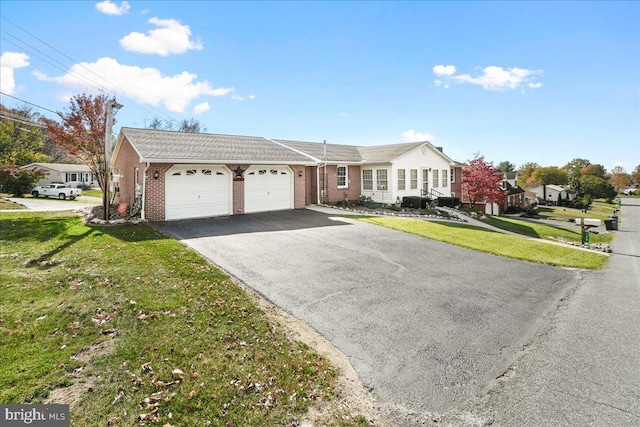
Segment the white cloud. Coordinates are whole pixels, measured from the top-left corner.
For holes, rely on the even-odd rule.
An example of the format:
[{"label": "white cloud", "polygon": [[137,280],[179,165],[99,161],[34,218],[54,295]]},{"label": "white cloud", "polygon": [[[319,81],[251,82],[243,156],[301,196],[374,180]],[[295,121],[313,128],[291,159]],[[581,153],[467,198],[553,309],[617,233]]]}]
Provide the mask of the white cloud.
[{"label": "white cloud", "polygon": [[205,103],[201,103],[195,106],[193,110],[194,112],[194,114],[201,114],[209,110],[210,108],[210,106],[208,102],[203,102]]},{"label": "white cloud", "polygon": [[29,56],[23,53],[9,52],[4,52],[0,57],[0,86],[3,92],[9,95],[13,95],[16,90],[16,85],[14,71],[17,68],[23,68],[29,66]]},{"label": "white cloud", "polygon": [[[532,70],[515,67],[505,69],[498,66],[489,66],[483,69],[481,74],[474,77],[469,74],[463,74],[455,75],[456,67],[452,66],[435,65],[433,69],[434,74],[451,82],[476,84],[487,90],[499,90],[523,88],[527,87],[534,89],[542,87],[542,83],[535,81],[537,75],[543,74],[543,70]],[[437,78],[434,82],[435,86],[449,88],[449,84]]]},{"label": "white cloud", "polygon": [[102,82],[105,91],[118,93],[125,96],[134,97],[138,102],[154,105],[163,103],[168,110],[175,112],[184,112],[189,103],[201,96],[224,96],[234,91],[234,87],[224,88],[225,87],[215,88],[207,81],[196,81],[197,75],[184,71],[182,73],[171,76],[165,76],[157,69],[119,64],[115,59],[106,57],[98,59],[95,63],[80,63],[72,66],[70,72],[62,76],[50,77],[38,72],[33,74],[41,80],[54,81],[68,87],[90,91],[94,85],[77,77],[88,75],[92,81],[96,80],[95,75],[108,76],[108,81]]},{"label": "white cloud", "polygon": [[510,68],[506,69],[496,66],[490,66],[483,69],[482,74],[477,77],[473,77],[468,74],[453,76],[451,78],[463,83],[469,83],[479,85],[488,90],[494,90],[515,89],[531,82],[536,74],[541,74],[543,70],[531,70],[519,68]]},{"label": "white cloud", "polygon": [[402,133],[402,137],[403,136],[405,140],[412,142],[427,141],[431,141],[436,140],[434,136],[428,133],[416,132],[413,128]]},{"label": "white cloud", "polygon": [[119,7],[114,3],[109,0],[105,0],[100,2],[95,5],[98,11],[104,14],[111,15],[117,15],[119,16],[125,14],[130,10],[130,4],[126,1],[122,1]]},{"label": "white cloud", "polygon": [[178,21],[171,19],[160,19],[153,16],[148,22],[160,28],[150,30],[147,35],[137,32],[133,32],[119,40],[121,45],[125,50],[149,54],[158,54],[162,56],[166,56],[170,54],[184,53],[188,50],[200,50],[204,48],[199,40],[195,41],[190,39],[191,31],[188,25],[182,25]]},{"label": "white cloud", "polygon": [[433,67],[433,71],[435,75],[440,76],[450,76],[456,73],[456,67],[452,65],[437,65]]},{"label": "white cloud", "polygon": [[253,100],[257,97],[254,95],[250,95],[247,97],[251,100]]},{"label": "white cloud", "polygon": [[236,94],[233,94],[231,97],[231,99],[241,101],[245,100],[243,99],[245,98],[241,96]]}]

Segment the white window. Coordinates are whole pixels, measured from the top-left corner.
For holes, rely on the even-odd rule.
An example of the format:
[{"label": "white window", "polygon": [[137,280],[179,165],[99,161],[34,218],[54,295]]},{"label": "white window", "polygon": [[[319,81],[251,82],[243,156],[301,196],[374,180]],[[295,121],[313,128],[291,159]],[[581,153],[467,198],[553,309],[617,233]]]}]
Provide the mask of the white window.
[{"label": "white window", "polygon": [[410,169],[410,189],[417,189],[418,187],[418,178],[417,169]]},{"label": "white window", "polygon": [[442,170],[442,187],[447,187],[448,185],[448,178],[447,173],[449,172],[445,169],[446,170]]},{"label": "white window", "polygon": [[387,170],[385,169],[378,169],[376,172],[377,186],[377,190],[387,190],[388,188],[387,175]]},{"label": "white window", "polygon": [[436,169],[434,169],[433,172],[433,187],[437,187],[439,182],[439,171]]},{"label": "white window", "polygon": [[337,184],[338,188],[347,188],[348,178],[347,173],[348,175],[348,168],[345,166],[338,166],[337,169]]},{"label": "white window", "polygon": [[398,182],[397,186],[398,190],[405,190],[406,186],[405,169],[398,169]]},{"label": "white window", "polygon": [[373,171],[368,169],[364,169],[363,171],[362,169],[362,189],[365,190],[373,190]]}]

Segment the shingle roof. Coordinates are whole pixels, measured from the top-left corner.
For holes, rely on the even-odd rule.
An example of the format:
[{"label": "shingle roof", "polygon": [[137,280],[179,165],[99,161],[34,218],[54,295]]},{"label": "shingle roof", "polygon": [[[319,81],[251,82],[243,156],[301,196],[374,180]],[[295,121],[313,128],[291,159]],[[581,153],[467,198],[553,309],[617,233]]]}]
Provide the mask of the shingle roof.
[{"label": "shingle roof", "polygon": [[73,164],[51,163],[34,163],[23,166],[22,168],[34,168],[39,167],[46,168],[57,171],[62,172],[90,172],[90,168],[83,164]]},{"label": "shingle roof", "polygon": [[385,145],[375,146],[366,146],[358,147],[358,150],[361,156],[362,160],[368,163],[388,162],[396,158],[405,153],[423,145],[425,142],[419,142]]},{"label": "shingle roof", "polygon": [[[320,161],[339,162],[360,162],[361,158],[357,146],[334,144],[328,144],[313,142],[309,142],[285,140],[273,139],[277,142],[296,150],[312,156]],[[326,157],[324,153],[326,146]]]},{"label": "shingle roof", "polygon": [[122,128],[121,132],[129,141],[140,155],[143,161],[158,162],[166,161],[177,162],[226,162],[243,162],[254,163],[258,162],[299,164],[312,163],[313,159],[305,155],[283,147],[267,139],[258,137],[197,133],[189,133],[146,129],[128,128]]}]

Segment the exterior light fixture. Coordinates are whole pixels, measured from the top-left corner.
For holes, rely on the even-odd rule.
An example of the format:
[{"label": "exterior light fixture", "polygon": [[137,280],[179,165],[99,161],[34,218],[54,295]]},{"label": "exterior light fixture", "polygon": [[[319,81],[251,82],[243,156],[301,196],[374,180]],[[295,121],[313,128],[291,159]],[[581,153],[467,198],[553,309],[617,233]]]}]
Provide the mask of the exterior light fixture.
[{"label": "exterior light fixture", "polygon": [[159,177],[159,172],[156,170],[154,173],[153,177],[155,178],[153,179],[158,179]]},{"label": "exterior light fixture", "polygon": [[303,176],[303,172],[301,169],[298,173],[298,176],[301,177]]}]

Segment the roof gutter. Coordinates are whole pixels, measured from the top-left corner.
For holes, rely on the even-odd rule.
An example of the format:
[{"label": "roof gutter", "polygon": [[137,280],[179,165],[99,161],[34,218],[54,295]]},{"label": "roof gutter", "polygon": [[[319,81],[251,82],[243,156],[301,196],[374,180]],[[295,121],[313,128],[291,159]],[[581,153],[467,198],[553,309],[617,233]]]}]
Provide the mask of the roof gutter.
[{"label": "roof gutter", "polygon": [[141,203],[141,218],[142,220],[146,220],[146,205],[145,201],[146,199],[145,195],[146,191],[146,183],[147,173],[146,173],[150,166],[150,162],[147,162],[143,174],[142,186]]}]

